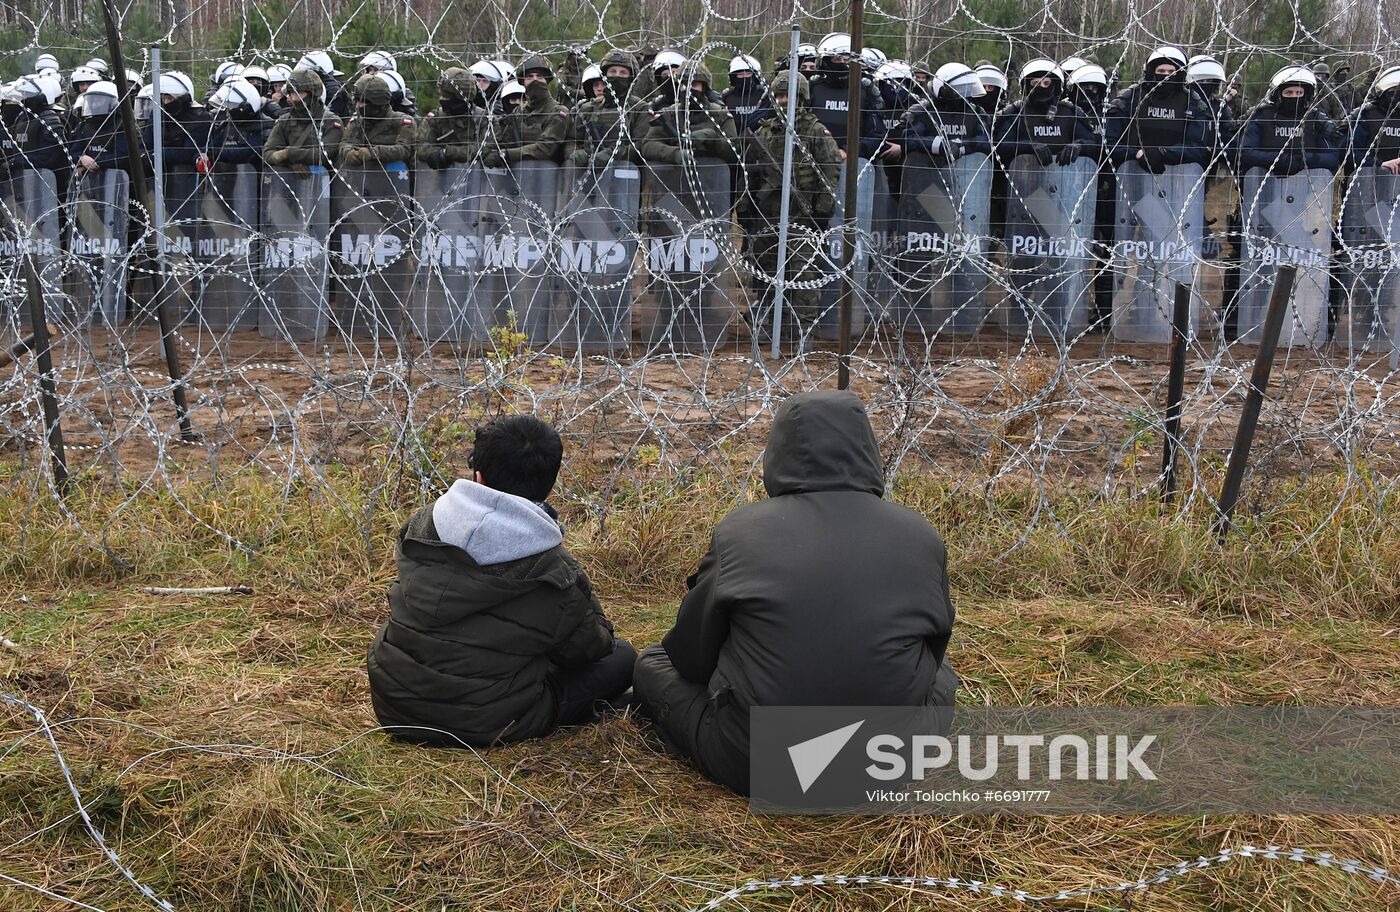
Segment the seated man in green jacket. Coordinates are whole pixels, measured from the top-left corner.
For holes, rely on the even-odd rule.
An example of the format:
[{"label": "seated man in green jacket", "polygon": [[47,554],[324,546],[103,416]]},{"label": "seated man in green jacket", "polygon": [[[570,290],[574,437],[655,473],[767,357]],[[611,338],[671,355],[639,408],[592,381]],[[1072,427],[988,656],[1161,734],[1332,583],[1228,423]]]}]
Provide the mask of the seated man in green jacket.
[{"label": "seated man in green jacket", "polygon": [[499,418],[478,431],[469,464],[474,479],[459,479],[436,502],[417,511],[399,533],[397,555],[398,578],[389,589],[390,618],[368,650],[368,668],[373,706],[380,724],[397,738],[436,747],[482,746],[545,736],[559,727],[594,722],[598,706],[619,698],[629,687],[636,652],[629,644],[615,637],[581,566],[562,545],[562,530],[547,500],[563,458],[561,438],[551,426],[529,415]]}]

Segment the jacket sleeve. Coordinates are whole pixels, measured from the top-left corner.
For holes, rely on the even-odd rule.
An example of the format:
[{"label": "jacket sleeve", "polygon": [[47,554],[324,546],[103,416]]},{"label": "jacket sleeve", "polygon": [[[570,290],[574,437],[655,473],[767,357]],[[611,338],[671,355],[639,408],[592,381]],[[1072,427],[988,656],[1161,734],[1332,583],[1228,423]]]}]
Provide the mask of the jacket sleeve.
[{"label": "jacket sleeve", "polygon": [[547,114],[538,139],[515,148],[506,150],[503,157],[510,162],[529,160],[559,162],[569,134],[570,119],[566,110],[556,109]]},{"label": "jacket sleeve", "polygon": [[964,154],[984,153],[989,155],[992,151],[992,146],[986,125],[982,118],[978,117],[970,120],[975,126],[962,141]]},{"label": "jacket sleeve", "polygon": [[377,160],[382,164],[398,162],[411,163],[413,159],[415,126],[412,118],[405,117],[400,124],[397,137],[397,142],[386,144],[370,144],[369,148]]},{"label": "jacket sleeve", "polygon": [[1074,119],[1075,125],[1073,141],[1082,144],[1081,155],[1091,158],[1097,159],[1102,151],[1102,138],[1094,129],[1088,116],[1076,115]]},{"label": "jacket sleeve", "polygon": [[1132,147],[1128,136],[1132,117],[1132,111],[1128,99],[1121,95],[1114,100],[1107,113],[1104,132],[1105,144],[1109,151],[1110,160],[1116,165],[1121,165],[1135,158],[1137,147]]},{"label": "jacket sleeve", "polygon": [[553,664],[566,669],[578,668],[603,658],[611,649],[614,632],[613,626],[604,614],[588,579],[582,568],[575,565],[579,580],[569,592],[571,604],[565,614],[566,620],[572,623],[562,630],[548,657]]},{"label": "jacket sleeve", "polygon": [[696,155],[717,158],[732,165],[738,161],[739,142],[734,117],[726,109],[710,111],[710,118],[715,121],[715,131],[708,131],[708,137],[695,142],[694,150]]},{"label": "jacket sleeve", "polygon": [[334,121],[323,129],[319,142],[309,147],[298,146],[288,147],[288,163],[328,167],[337,161],[341,149],[344,129],[338,121]]},{"label": "jacket sleeve", "polygon": [[[937,135],[932,126],[932,118],[927,112],[919,108],[912,108],[904,114],[903,127],[903,144],[905,153],[916,151],[929,155],[933,155],[933,142]],[[934,135],[929,134],[934,131]]]},{"label": "jacket sleeve", "polygon": [[996,127],[995,149],[1000,160],[1007,164],[1019,156],[1033,153],[1030,143],[1023,142],[1021,127],[1024,121],[1018,105],[1007,109],[998,117]]},{"label": "jacket sleeve", "polygon": [[1209,119],[1193,108],[1191,117],[1187,121],[1187,129],[1183,143],[1162,147],[1162,161],[1167,165],[1198,164],[1204,166],[1210,165],[1214,143],[1213,130]]},{"label": "jacket sleeve", "polygon": [[1342,128],[1334,121],[1325,117],[1321,117],[1311,123],[1308,132],[1310,141],[1304,149],[1306,167],[1326,169],[1335,173],[1341,165],[1345,143],[1345,138]]},{"label": "jacket sleeve", "polygon": [[1374,132],[1369,119],[1362,116],[1363,109],[1358,109],[1351,119],[1350,137],[1347,144],[1347,168],[1352,170],[1376,164],[1373,148]]},{"label": "jacket sleeve", "polygon": [[695,683],[707,684],[716,667],[721,649],[728,638],[730,622],[726,606],[721,602],[718,593],[722,567],[718,549],[712,538],[710,550],[702,560],[696,573],[687,579],[688,591],[681,604],[675,624],[663,639],[662,644],[675,669],[684,678]]},{"label": "jacket sleeve", "polygon": [[680,149],[677,139],[667,128],[665,120],[669,112],[662,112],[649,122],[647,131],[641,145],[642,156],[646,161],[664,164],[674,164],[679,161]]},{"label": "jacket sleeve", "polygon": [[37,134],[38,139],[31,148],[19,154],[22,168],[41,170],[61,171],[72,167],[72,162],[68,155],[61,126],[56,117],[51,119],[39,117],[27,128]]},{"label": "jacket sleeve", "polygon": [[1277,152],[1262,150],[1260,142],[1261,123],[1259,118],[1250,117],[1237,135],[1234,145],[1234,158],[1238,163],[1238,171],[1242,175],[1251,168],[1270,169]]}]

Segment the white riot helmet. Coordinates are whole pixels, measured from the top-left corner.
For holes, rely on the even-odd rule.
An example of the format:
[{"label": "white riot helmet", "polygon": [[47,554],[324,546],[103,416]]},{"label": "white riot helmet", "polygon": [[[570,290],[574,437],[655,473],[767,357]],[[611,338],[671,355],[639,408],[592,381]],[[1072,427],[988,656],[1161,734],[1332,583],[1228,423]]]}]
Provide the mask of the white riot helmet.
[{"label": "white riot helmet", "polygon": [[1088,65],[1088,61],[1082,57],[1077,55],[1072,55],[1060,63],[1059,66],[1066,78],[1073,75],[1074,72],[1086,65]]},{"label": "white riot helmet", "polygon": [[939,67],[933,76],[931,90],[936,95],[946,88],[967,101],[987,94],[982,82],[974,70],[964,64],[958,63],[948,63]]},{"label": "white riot helmet", "polygon": [[359,63],[359,70],[364,71],[373,68],[380,72],[387,71],[396,71],[396,60],[392,54],[382,51],[371,51],[362,58]]},{"label": "white riot helmet", "polygon": [[830,58],[843,55],[848,56],[852,54],[852,42],[849,34],[842,32],[834,32],[825,36],[817,45],[817,55],[821,58]]},{"label": "white riot helmet", "polygon": [[277,64],[267,68],[267,78],[270,86],[286,83],[291,73],[291,68],[285,65]]},{"label": "white riot helmet", "polygon": [[495,65],[506,81],[510,81],[516,79],[516,68],[511,62],[505,59],[495,59],[490,61]]},{"label": "white riot helmet", "polygon": [[501,99],[519,97],[523,98],[526,94],[524,86],[517,81],[512,80],[504,85],[500,92]]},{"label": "white riot helmet", "polygon": [[[0,85],[0,102],[8,103],[21,104],[23,99],[21,95],[20,84],[22,80],[17,80]],[[40,97],[37,92],[30,97]]]},{"label": "white riot helmet", "polygon": [[984,89],[991,88],[999,89],[1004,92],[1007,88],[1008,84],[1005,73],[999,68],[992,64],[982,64],[974,71],[979,80],[983,84]]},{"label": "white riot helmet", "polygon": [[138,90],[144,86],[144,80],[142,74],[138,71],[131,68],[126,68],[126,79],[129,86],[134,86]]},{"label": "white riot helmet", "polygon": [[499,67],[495,61],[481,60],[471,65],[469,70],[473,77],[485,79],[494,84],[500,84],[508,81],[506,76]]},{"label": "white riot helmet", "polygon": [[193,100],[194,94],[194,87],[191,78],[182,72],[172,70],[161,74],[157,90],[160,95],[170,95],[175,98],[187,97]]},{"label": "white riot helmet", "polygon": [[1026,90],[1028,82],[1038,81],[1048,76],[1058,81],[1062,88],[1066,81],[1062,68],[1053,61],[1047,58],[1036,58],[1023,65],[1019,74],[1019,81],[1022,89]]},{"label": "white riot helmet", "polygon": [[149,121],[151,117],[151,110],[153,105],[154,91],[154,86],[148,84],[140,89],[137,94],[134,105],[135,116],[139,120]]},{"label": "white riot helmet", "polygon": [[267,70],[260,66],[252,65],[245,66],[241,74],[241,78],[250,82],[255,79],[260,80],[265,88],[270,83],[270,78]]},{"label": "white riot helmet", "polygon": [[83,117],[107,117],[117,110],[119,96],[117,86],[110,81],[103,80],[93,83],[83,97]]},{"label": "white riot helmet", "polygon": [[1147,77],[1155,74],[1156,67],[1163,63],[1172,63],[1178,71],[1185,70],[1188,65],[1188,60],[1184,51],[1174,46],[1161,46],[1151,52],[1144,66],[1144,73]]},{"label": "white riot helmet", "polygon": [[56,71],[60,69],[59,63],[56,57],[49,53],[44,53],[37,56],[34,65],[34,69],[36,73],[41,74],[48,70],[54,70]]},{"label": "white riot helmet", "polygon": [[890,61],[881,66],[876,72],[875,77],[877,81],[892,82],[913,80],[914,76],[912,68],[904,61]]},{"label": "white riot helmet", "polygon": [[75,88],[81,84],[92,84],[103,80],[103,76],[95,70],[86,66],[81,66],[74,69],[69,78],[69,85]]},{"label": "white riot helmet", "polygon": [[322,50],[315,50],[307,53],[299,60],[294,68],[307,69],[311,70],[324,78],[333,74],[335,69],[334,65],[328,53]]},{"label": "white riot helmet", "polygon": [[1223,83],[1228,79],[1223,65],[1215,57],[1208,55],[1197,55],[1188,62],[1186,73],[1186,82],[1191,83],[1198,83],[1210,81],[1217,81]]},{"label": "white riot helmet", "polygon": [[679,68],[684,68],[688,61],[684,55],[672,49],[665,49],[658,52],[651,65],[653,73],[674,67]]},{"label": "white riot helmet", "polygon": [[1077,69],[1069,76],[1068,81],[1069,86],[1091,85],[1099,85],[1107,87],[1108,83],[1107,74],[1103,67],[1096,64],[1086,64]]},{"label": "white riot helmet", "polygon": [[375,75],[389,86],[391,97],[397,94],[399,98],[395,100],[401,100],[407,88],[406,82],[400,74],[392,70],[382,70],[373,75]]},{"label": "white riot helmet", "polygon": [[84,66],[97,72],[104,77],[109,74],[110,69],[106,61],[100,58],[92,58],[85,62]]},{"label": "white riot helmet", "polygon": [[1392,90],[1400,88],[1400,66],[1393,66],[1380,72],[1377,76],[1371,88],[1371,95],[1378,96]]},{"label": "white riot helmet", "polygon": [[242,65],[234,61],[224,61],[217,66],[211,78],[212,84],[216,87],[221,85],[230,78],[241,75],[243,69]]},{"label": "white riot helmet", "polygon": [[814,60],[818,58],[818,51],[816,45],[807,43],[803,43],[798,45],[797,52],[797,57],[799,61],[806,60]]},{"label": "white riot helmet", "polygon": [[1310,100],[1316,93],[1318,82],[1315,72],[1308,67],[1298,64],[1293,64],[1280,69],[1270,80],[1269,99],[1275,102],[1279,100],[1282,88],[1288,85],[1298,85],[1303,87],[1305,91],[1305,98]]},{"label": "white riot helmet", "polygon": [[751,56],[742,54],[734,57],[729,61],[728,72],[731,76],[736,73],[748,70],[752,71],[756,76],[761,73],[762,69],[757,59]]},{"label": "white riot helmet", "polygon": [[591,64],[585,68],[581,76],[580,84],[585,90],[592,82],[604,79],[602,69],[598,64]]},{"label": "white riot helmet", "polygon": [[255,86],[241,77],[230,78],[214,92],[207,102],[209,108],[216,111],[254,113],[262,109],[264,102],[263,98]]},{"label": "white riot helmet", "polygon": [[24,103],[32,99],[42,98],[46,106],[54,104],[62,95],[62,85],[58,79],[47,73],[40,73],[22,77],[11,84],[17,100]]},{"label": "white riot helmet", "polygon": [[882,51],[874,47],[865,47],[861,49],[860,56],[863,67],[869,71],[876,71],[888,61],[887,55]]}]

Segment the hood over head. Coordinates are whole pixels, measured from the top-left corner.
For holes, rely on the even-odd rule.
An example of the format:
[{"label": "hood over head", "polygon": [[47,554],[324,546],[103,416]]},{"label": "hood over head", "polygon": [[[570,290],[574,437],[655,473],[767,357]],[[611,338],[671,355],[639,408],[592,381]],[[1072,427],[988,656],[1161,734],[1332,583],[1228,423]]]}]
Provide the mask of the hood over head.
[{"label": "hood over head", "polygon": [[882,496],[884,491],[884,471],[877,441],[863,404],[855,395],[845,391],[822,390],[796,395],[786,400],[776,412],[763,459],[765,488],[769,496],[837,491],[857,491]]},{"label": "hood over head", "polygon": [[433,520],[439,539],[464,551],[480,565],[500,564],[543,553],[562,543],[562,530],[557,522],[543,506],[527,499],[459,478],[434,504],[432,512]]}]

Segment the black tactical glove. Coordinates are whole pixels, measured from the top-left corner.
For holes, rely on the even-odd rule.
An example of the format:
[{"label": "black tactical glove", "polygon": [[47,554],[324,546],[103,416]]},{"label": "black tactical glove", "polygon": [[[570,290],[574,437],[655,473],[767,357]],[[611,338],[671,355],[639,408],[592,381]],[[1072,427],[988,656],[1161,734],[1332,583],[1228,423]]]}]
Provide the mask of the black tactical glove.
[{"label": "black tactical glove", "polygon": [[1055,160],[1055,152],[1049,145],[1042,143],[1033,143],[1031,147],[1034,154],[1037,159],[1042,166],[1047,166],[1053,164]]},{"label": "black tactical glove", "polygon": [[1061,165],[1068,165],[1074,162],[1082,153],[1082,144],[1077,142],[1071,142],[1062,147],[1056,157],[1057,163]]},{"label": "black tactical glove", "polygon": [[1166,166],[1163,155],[1160,149],[1155,147],[1143,148],[1143,157],[1140,161],[1144,169],[1154,174],[1162,174],[1165,170]]},{"label": "black tactical glove", "polygon": [[439,170],[448,166],[445,150],[440,148],[433,148],[420,157],[420,160],[431,168]]}]

